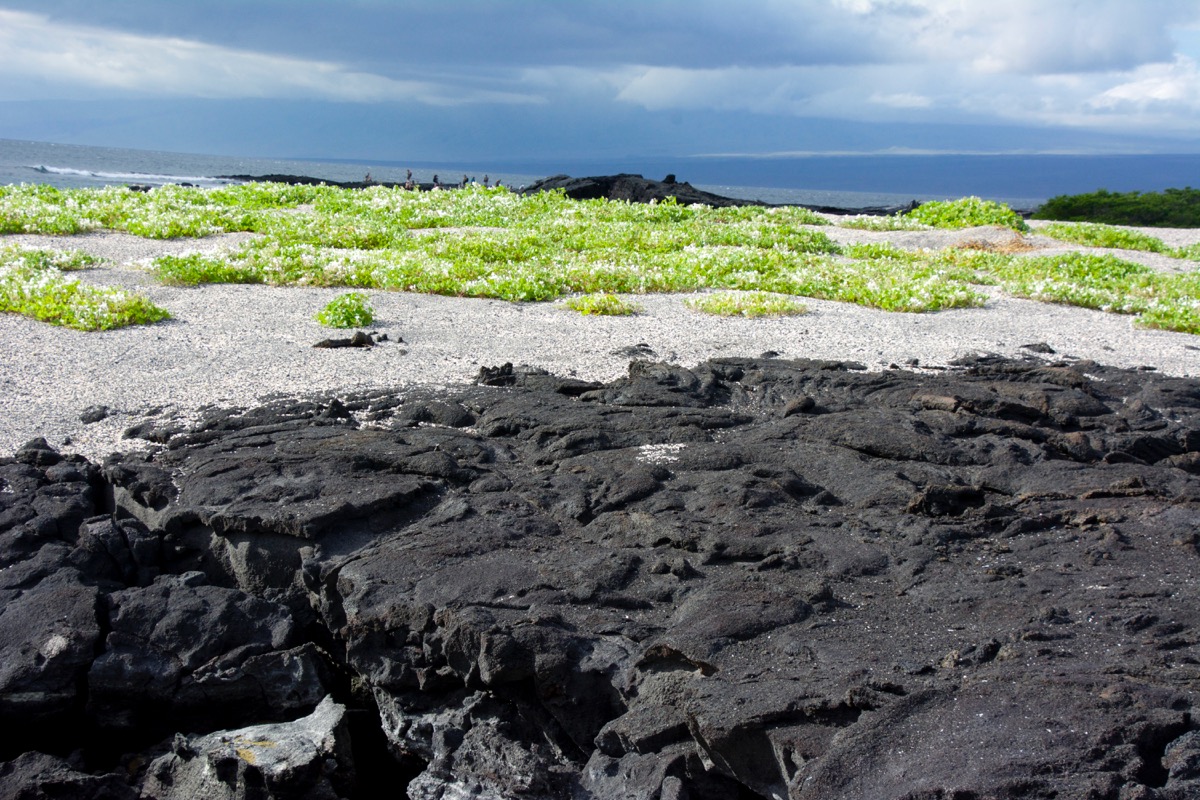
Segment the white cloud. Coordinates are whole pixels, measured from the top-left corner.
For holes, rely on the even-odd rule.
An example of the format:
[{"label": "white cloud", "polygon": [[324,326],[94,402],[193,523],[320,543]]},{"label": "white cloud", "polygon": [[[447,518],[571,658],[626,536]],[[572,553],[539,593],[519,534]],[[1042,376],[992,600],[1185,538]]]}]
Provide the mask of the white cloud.
[{"label": "white cloud", "polygon": [[1106,110],[1134,110],[1141,111],[1157,107],[1166,107],[1181,110],[1185,109],[1200,110],[1200,73],[1194,60],[1180,55],[1172,64],[1153,64],[1142,67],[1131,73],[1125,81],[1097,95],[1089,104],[1094,108]]},{"label": "white cloud", "polygon": [[0,9],[0,99],[29,99],[22,94],[45,98],[47,91],[60,91],[71,97],[94,95],[96,90],[122,95],[183,96],[216,99],[249,98],[307,98],[358,102],[409,101],[438,105],[480,102],[536,102],[533,96],[419,80],[401,80],[349,69],[340,64],[229,48],[180,38],[150,36],[54,22],[42,15]]},{"label": "white cloud", "polygon": [[1126,70],[1151,62],[1171,61],[1175,49],[1171,29],[1200,20],[1200,7],[1189,0],[1156,0],[1150,3],[1121,0],[1010,0],[1000,3],[953,0],[917,0],[907,3],[871,3],[877,23],[893,25],[897,36],[911,43],[910,58],[955,63],[984,73],[1040,74]]},{"label": "white cloud", "polygon": [[[111,97],[287,98],[448,105],[472,103],[534,103],[602,117],[613,102],[653,112],[692,111],[886,122],[1060,125],[1119,131],[1200,130],[1200,2],[1189,0],[842,0],[665,0],[627,6],[602,0],[542,1],[539,14],[513,15],[507,4],[481,0],[468,16],[461,6],[429,0],[393,3],[271,0],[216,0],[243,25],[200,21],[194,4],[162,4],[162,0],[133,0],[119,5],[127,21],[137,8],[171,7],[155,24],[187,35],[171,37],[97,27],[122,17],[104,4],[89,5],[95,26],[80,25],[76,0],[18,0],[32,12],[0,11],[0,100]],[[295,12],[280,19],[281,7]]]},{"label": "white cloud", "polygon": [[731,111],[872,121],[957,122],[1061,126],[1154,134],[1200,130],[1200,72],[1195,59],[1176,53],[1176,41],[1194,28],[1200,16],[1200,4],[1173,0],[1137,5],[1121,0],[1059,0],[1009,0],[1005,3],[965,3],[960,0],[839,0],[828,13],[856,19],[863,29],[888,30],[903,45],[882,63],[711,67],[695,68],[648,66],[613,72],[617,99],[655,111],[678,109]]}]

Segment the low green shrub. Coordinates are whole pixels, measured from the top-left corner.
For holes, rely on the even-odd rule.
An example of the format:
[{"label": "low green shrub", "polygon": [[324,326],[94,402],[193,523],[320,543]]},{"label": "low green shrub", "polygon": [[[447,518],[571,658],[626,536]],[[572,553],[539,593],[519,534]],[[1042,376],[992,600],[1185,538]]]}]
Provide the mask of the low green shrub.
[{"label": "low green shrub", "polygon": [[1168,248],[1161,239],[1134,231],[1102,224],[1090,223],[1056,223],[1038,229],[1037,233],[1061,240],[1092,247],[1133,250],[1160,253],[1168,252]]},{"label": "low green shrub", "polygon": [[25,249],[11,247],[0,250],[0,312],[16,313],[51,324],[87,331],[108,330],[133,325],[154,323],[170,317],[169,313],[142,295],[108,287],[89,286],[65,277],[63,270],[82,269],[94,264],[96,260],[84,254]]},{"label": "low green shrub", "polygon": [[1057,196],[1050,199],[1033,214],[1033,219],[1101,223],[1145,227],[1200,228],[1200,190],[1187,187],[1182,189],[1173,188],[1157,193],[1130,192],[1116,193],[1101,189],[1093,193]]},{"label": "low green shrub", "polygon": [[374,314],[368,298],[365,294],[357,292],[350,292],[339,295],[327,304],[316,316],[316,320],[323,325],[338,328],[349,328],[370,325],[374,320]]},{"label": "low green shrub", "polygon": [[240,262],[234,263],[222,257],[207,256],[199,254],[178,255],[165,255],[154,260],[153,267],[156,276],[161,282],[172,285],[193,286],[208,283],[228,283],[249,284],[262,283],[263,279],[258,271]]},{"label": "low green shrub", "polygon": [[979,226],[998,225],[1021,231],[1029,229],[1022,217],[1005,204],[993,201],[985,201],[978,197],[969,197],[951,201],[933,201],[924,203],[904,215],[908,219],[937,228],[956,229]]}]

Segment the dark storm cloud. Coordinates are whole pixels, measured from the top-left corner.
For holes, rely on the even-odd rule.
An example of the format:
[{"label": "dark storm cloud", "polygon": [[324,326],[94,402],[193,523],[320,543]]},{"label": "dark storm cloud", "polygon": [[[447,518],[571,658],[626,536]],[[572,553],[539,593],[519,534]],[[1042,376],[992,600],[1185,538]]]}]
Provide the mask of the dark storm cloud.
[{"label": "dark storm cloud", "polygon": [[[701,118],[709,131],[759,126],[768,118],[921,125],[1011,125],[1194,138],[1200,121],[1200,5],[1193,0],[1007,0],[1003,3],[938,0],[386,0],[0,0],[0,102],[76,101],[114,99],[235,101],[250,100],[377,105],[406,119],[406,136],[435,148],[448,141],[447,127],[479,108],[491,121],[505,120],[512,138],[534,149],[562,146],[582,148],[619,138],[635,150],[644,131],[675,131],[659,124],[665,116]],[[747,136],[729,135],[724,145],[694,130],[693,147],[735,149]],[[480,125],[474,134],[482,144],[496,139],[494,126]],[[782,135],[775,150],[792,146]]]}]

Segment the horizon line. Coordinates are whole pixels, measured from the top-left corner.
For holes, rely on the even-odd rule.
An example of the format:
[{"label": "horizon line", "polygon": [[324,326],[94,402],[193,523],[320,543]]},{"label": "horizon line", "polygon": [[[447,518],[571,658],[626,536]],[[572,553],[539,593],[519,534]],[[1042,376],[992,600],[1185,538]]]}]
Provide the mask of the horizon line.
[{"label": "horizon line", "polygon": [[719,152],[695,153],[681,157],[696,158],[744,158],[748,159],[873,156],[937,156],[950,155],[973,156],[1038,156],[1043,155],[1066,156],[1149,156],[1200,155],[1200,150],[1169,151],[1153,150],[1111,150],[1076,148],[988,150],[904,148],[894,147],[874,150],[800,150],[757,152]]}]

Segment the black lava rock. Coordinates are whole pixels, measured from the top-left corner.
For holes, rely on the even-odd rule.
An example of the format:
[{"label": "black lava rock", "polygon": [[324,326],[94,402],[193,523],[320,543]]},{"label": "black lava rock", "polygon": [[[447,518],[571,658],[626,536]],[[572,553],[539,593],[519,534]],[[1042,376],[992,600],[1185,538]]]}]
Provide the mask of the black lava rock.
[{"label": "black lava rock", "polygon": [[412,797],[637,798],[1189,798],[1200,792],[1196,687],[1200,677],[1200,381],[1100,366],[979,358],[940,372],[868,372],[851,363],[768,359],[715,359],[692,368],[635,361],[623,380],[581,387],[532,368],[484,368],[479,386],[289,400],[212,416],[152,453],[113,457],[100,471],[35,442],[0,463],[0,714],[31,735],[2,753],[0,793],[97,797],[209,790],[246,798],[265,787],[298,798],[350,794],[383,779]]}]

